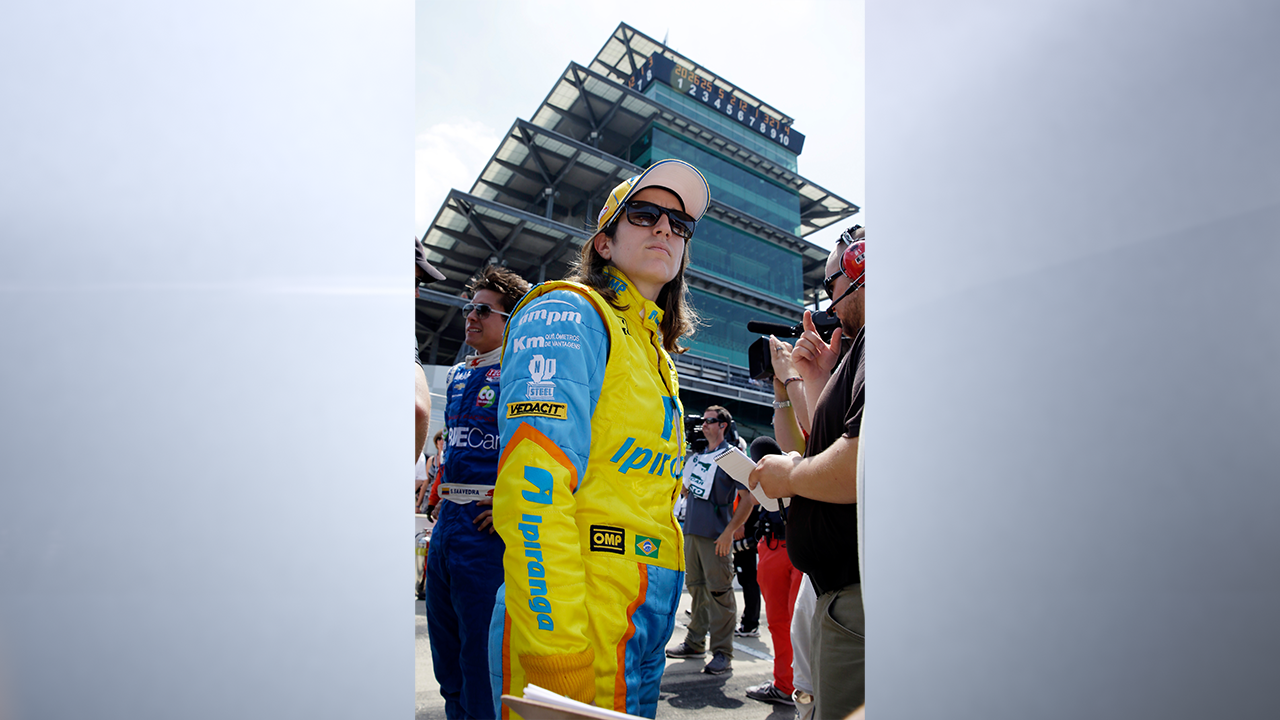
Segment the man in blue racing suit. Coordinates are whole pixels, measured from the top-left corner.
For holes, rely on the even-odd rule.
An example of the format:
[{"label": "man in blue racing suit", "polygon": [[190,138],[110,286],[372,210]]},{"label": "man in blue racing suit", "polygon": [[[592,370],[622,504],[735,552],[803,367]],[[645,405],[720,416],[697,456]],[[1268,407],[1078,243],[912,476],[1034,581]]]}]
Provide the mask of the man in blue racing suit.
[{"label": "man in blue racing suit", "polygon": [[504,544],[492,525],[492,497],[499,455],[498,408],[501,345],[507,318],[530,284],[506,269],[489,266],[482,270],[468,288],[472,299],[463,309],[466,325],[466,343],[478,351],[449,371],[446,399],[446,448],[441,483],[437,489],[440,505],[427,562],[426,609],[434,672],[444,699],[447,718],[488,718],[494,714],[489,680],[487,635],[497,589],[502,582]]}]

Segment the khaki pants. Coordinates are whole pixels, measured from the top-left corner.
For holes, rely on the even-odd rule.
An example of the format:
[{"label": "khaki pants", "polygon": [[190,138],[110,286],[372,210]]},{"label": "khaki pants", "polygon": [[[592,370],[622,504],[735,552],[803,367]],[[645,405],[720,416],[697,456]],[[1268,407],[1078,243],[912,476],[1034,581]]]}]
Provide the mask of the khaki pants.
[{"label": "khaki pants", "polygon": [[860,584],[855,584],[818,596],[813,621],[810,657],[813,683],[815,690],[814,716],[820,718],[843,718],[865,702],[865,620]]},{"label": "khaki pants", "polygon": [[711,653],[720,652],[729,658],[733,657],[733,632],[736,615],[736,599],[732,587],[733,572],[732,555],[718,556],[715,551],[715,540],[699,536],[685,534],[686,585],[692,598],[691,618],[684,642],[695,651],[706,648],[704,638],[709,630],[711,635],[710,647]]}]

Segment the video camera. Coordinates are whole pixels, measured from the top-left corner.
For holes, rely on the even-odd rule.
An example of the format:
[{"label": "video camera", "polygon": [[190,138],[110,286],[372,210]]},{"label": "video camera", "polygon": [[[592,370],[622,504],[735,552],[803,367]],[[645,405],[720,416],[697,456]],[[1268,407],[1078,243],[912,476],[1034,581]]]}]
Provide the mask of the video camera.
[{"label": "video camera", "polygon": [[[702,430],[702,426],[704,418],[702,414],[685,414],[684,421],[686,442],[690,450],[695,453],[702,453],[707,451],[708,441]],[[731,420],[725,432],[725,438],[732,444],[736,444],[738,437],[736,426],[736,422]]]},{"label": "video camera", "polygon": [[[773,377],[774,373],[768,337],[762,336],[752,343],[748,349],[749,374],[752,379],[763,380]],[[748,331],[754,333],[771,334],[779,338],[800,337],[804,331],[803,322],[790,326],[775,323],[751,321],[747,323]],[[818,333],[823,340],[829,342],[836,328],[840,326],[840,320],[823,312],[813,312],[811,318]]]}]

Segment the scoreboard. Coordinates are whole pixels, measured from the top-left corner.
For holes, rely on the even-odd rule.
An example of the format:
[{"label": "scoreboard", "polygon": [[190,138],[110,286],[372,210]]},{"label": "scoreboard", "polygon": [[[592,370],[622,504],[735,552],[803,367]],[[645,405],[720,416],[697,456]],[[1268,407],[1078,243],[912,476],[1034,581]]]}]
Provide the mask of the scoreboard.
[{"label": "scoreboard", "polygon": [[683,94],[689,96],[795,154],[800,154],[804,143],[804,135],[791,129],[790,124],[761,111],[759,107],[750,104],[712,82],[683,67],[664,55],[655,53],[628,79],[627,86],[641,93],[655,81],[661,81]]}]

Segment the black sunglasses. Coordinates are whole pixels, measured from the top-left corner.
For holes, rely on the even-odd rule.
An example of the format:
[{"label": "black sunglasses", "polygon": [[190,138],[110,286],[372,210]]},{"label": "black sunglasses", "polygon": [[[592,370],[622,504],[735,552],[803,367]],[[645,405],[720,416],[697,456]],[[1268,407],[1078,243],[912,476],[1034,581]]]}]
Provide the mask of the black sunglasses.
[{"label": "black sunglasses", "polygon": [[472,311],[476,312],[478,318],[481,320],[487,319],[492,312],[505,318],[509,318],[510,314],[495,310],[486,304],[478,303],[468,303],[461,307],[465,317],[470,315]]},{"label": "black sunglasses", "polygon": [[[847,249],[841,253],[841,262],[838,270],[823,281],[823,287],[829,299],[834,301],[834,281],[842,275],[847,277],[856,284],[861,277],[855,278],[852,273],[856,271],[855,259]],[[843,232],[837,241],[838,245],[852,246],[855,241],[851,232],[861,228],[860,224],[855,226]]]},{"label": "black sunglasses", "polygon": [[834,300],[834,281],[845,273],[842,268],[828,277],[823,282],[823,287],[827,295],[829,300]]},{"label": "black sunglasses", "polygon": [[625,203],[626,217],[631,224],[641,227],[652,227],[658,223],[661,215],[665,214],[668,218],[670,227],[675,234],[687,240],[691,239],[695,229],[696,221],[692,216],[680,210],[665,208],[654,203],[644,201],[632,200]]}]

